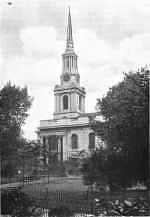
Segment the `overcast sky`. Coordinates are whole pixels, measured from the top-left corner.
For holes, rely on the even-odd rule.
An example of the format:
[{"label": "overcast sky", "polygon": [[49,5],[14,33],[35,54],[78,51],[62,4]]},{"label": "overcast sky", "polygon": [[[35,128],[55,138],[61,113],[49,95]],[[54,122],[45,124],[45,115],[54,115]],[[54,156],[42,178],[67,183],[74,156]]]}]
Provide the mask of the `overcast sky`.
[{"label": "overcast sky", "polygon": [[[78,63],[79,72],[81,77],[81,85],[85,87],[87,92],[86,101],[86,111],[91,113],[95,109],[96,99],[105,95],[108,89],[122,79],[123,75],[123,71],[135,70],[139,67],[150,63],[150,0],[76,0],[72,1],[64,0],[1,0],[0,3],[0,81],[0,89],[4,86],[8,80],[12,81],[14,84],[22,86],[27,85],[29,90],[29,94],[35,98],[28,118],[24,127],[24,133],[27,138],[31,139],[36,138],[35,132],[38,126],[40,120],[52,118],[54,107],[54,102],[53,91],[55,84],[59,84],[59,77],[62,71],[62,62],[61,55],[65,49],[67,14],[67,8],[70,3],[71,11],[75,49],[76,54],[79,56]],[[7,3],[12,1],[12,5]]]}]

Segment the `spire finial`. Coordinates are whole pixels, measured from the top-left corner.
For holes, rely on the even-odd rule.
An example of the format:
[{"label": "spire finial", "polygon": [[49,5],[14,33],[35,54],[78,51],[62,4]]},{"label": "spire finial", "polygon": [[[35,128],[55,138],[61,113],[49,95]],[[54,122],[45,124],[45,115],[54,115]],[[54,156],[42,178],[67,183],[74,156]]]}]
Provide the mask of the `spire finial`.
[{"label": "spire finial", "polygon": [[68,6],[69,12],[68,13],[68,17],[67,32],[67,39],[66,50],[70,50],[71,49],[72,51],[73,47],[73,43],[72,30],[71,15],[70,10],[70,6]]}]

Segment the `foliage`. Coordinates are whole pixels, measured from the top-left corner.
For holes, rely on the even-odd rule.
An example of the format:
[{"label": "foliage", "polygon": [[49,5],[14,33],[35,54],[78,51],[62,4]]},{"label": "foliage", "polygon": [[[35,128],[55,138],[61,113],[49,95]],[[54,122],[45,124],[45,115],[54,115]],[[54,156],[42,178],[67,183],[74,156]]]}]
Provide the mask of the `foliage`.
[{"label": "foliage", "polygon": [[53,216],[60,217],[69,217],[73,216],[73,212],[71,210],[66,207],[62,206],[58,207],[57,207],[50,210],[48,214],[49,217],[55,217]]},{"label": "foliage", "polygon": [[27,118],[28,114],[27,112],[30,107],[32,102],[32,98],[28,95],[27,87],[23,88],[17,87],[9,82],[0,90],[0,137],[1,151],[0,149],[2,161],[1,175],[4,176],[11,176],[16,172],[15,170],[17,161],[16,156],[18,149],[22,145],[24,141],[21,134],[21,128],[24,123],[25,123],[25,119]]},{"label": "foliage", "polygon": [[[146,68],[142,68],[141,71],[135,72],[137,73],[130,72],[127,74],[125,74],[124,80],[117,85],[109,89],[106,96],[98,100],[97,107],[99,109],[105,120],[105,131],[103,138],[107,142],[109,146],[113,146],[117,143],[136,143],[139,141],[143,143],[147,143],[148,127],[148,106],[149,100],[148,102],[149,90],[149,73],[150,71]],[[138,135],[138,139],[137,138]]]},{"label": "foliage", "polygon": [[90,157],[88,157],[83,161],[81,171],[83,175],[84,181],[85,184],[90,185],[94,184],[96,182],[98,186],[99,182],[101,182],[101,184],[106,181],[106,177],[103,175],[105,170],[106,158],[105,159],[107,152],[106,150],[104,151],[98,150],[100,151],[94,151]]},{"label": "foliage", "polygon": [[20,164],[19,163],[18,169],[22,170],[24,166],[24,175],[27,176],[32,176],[37,175],[38,171],[40,168],[41,161],[40,157],[41,153],[41,144],[37,141],[27,141],[24,139],[22,146],[18,148],[18,160]]},{"label": "foliage", "polygon": [[7,214],[18,217],[25,216],[31,216],[32,213],[30,212],[29,207],[33,205],[33,201],[24,193],[19,189],[15,188],[17,189],[7,190],[2,190],[1,195],[1,202],[2,200],[1,207],[1,213],[6,215]]},{"label": "foliage", "polygon": [[[85,207],[85,197],[81,199],[78,194],[76,198],[76,202],[71,200],[74,196],[74,194],[70,197],[70,203],[64,203],[68,205],[62,205],[62,198],[60,204],[56,203],[56,206],[52,206],[45,210],[41,208],[46,206],[47,201],[44,202],[43,205],[37,201],[30,198],[27,194],[22,191],[21,187],[12,189],[2,190],[1,195],[1,215],[9,215],[17,217],[24,217],[24,216],[28,217],[34,216],[38,217],[42,216],[46,216],[48,215],[43,215],[46,210],[49,217],[50,216],[57,216],[62,217],[80,216],[80,214],[74,214],[77,209],[73,208],[73,204],[77,206],[77,201],[78,201],[81,213],[81,216],[118,216],[148,216],[149,208],[148,200],[144,197],[135,196],[137,198],[128,197],[120,199],[104,198],[100,195],[99,197],[93,197],[96,199],[91,198],[92,211],[93,215],[89,215],[84,212],[87,210],[82,207],[83,203]],[[51,199],[54,200],[54,196],[53,198],[51,194]],[[46,199],[49,201],[49,198]]]},{"label": "foliage", "polygon": [[71,175],[81,175],[81,172],[82,164],[84,161],[84,159],[86,159],[88,155],[88,153],[84,150],[80,150],[82,151],[72,152],[74,153],[69,153],[69,156],[68,156],[66,161],[64,162],[65,168],[68,174]]},{"label": "foliage", "polygon": [[78,159],[76,159],[70,158],[70,159],[64,162],[65,168],[68,174],[71,175],[79,175],[80,173],[80,168],[79,170],[80,163]]},{"label": "foliage", "polygon": [[[106,96],[99,100],[98,98],[97,107],[104,119],[104,123],[96,123],[95,121],[91,122],[93,130],[100,136],[105,143],[107,148],[107,152],[102,150],[98,155],[96,162],[93,155],[90,159],[87,165],[89,169],[93,163],[91,171],[92,169],[96,173],[101,173],[103,170],[103,174],[107,179],[107,183],[111,185],[119,185],[123,187],[132,185],[138,181],[145,182],[143,183],[148,184],[148,117],[149,78],[149,71],[146,67],[136,72],[130,72],[125,75],[123,81],[109,89]],[[106,156],[105,157],[105,164],[102,163],[102,155]]]},{"label": "foliage", "polygon": [[40,207],[38,201],[34,199],[31,199],[31,197],[22,191],[22,187],[17,187],[19,188],[9,188],[1,191],[1,214],[13,216],[11,217],[40,217],[47,212],[48,215],[48,210],[44,209]]}]

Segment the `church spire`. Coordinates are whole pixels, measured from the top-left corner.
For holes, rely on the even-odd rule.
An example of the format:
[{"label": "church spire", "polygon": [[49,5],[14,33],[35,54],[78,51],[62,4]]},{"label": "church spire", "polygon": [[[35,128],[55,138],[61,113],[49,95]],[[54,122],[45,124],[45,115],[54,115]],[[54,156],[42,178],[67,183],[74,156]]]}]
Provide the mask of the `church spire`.
[{"label": "church spire", "polygon": [[72,50],[74,46],[73,45],[73,41],[72,30],[71,15],[70,10],[70,6],[69,8],[68,18],[67,31],[67,40],[66,47],[66,51]]},{"label": "church spire", "polygon": [[[74,74],[78,74],[78,70],[77,61],[78,56],[75,54],[74,49],[73,43],[72,28],[71,18],[70,7],[69,8],[68,18],[67,29],[67,36],[66,45],[66,49],[63,55],[62,56],[63,62],[63,66],[62,73],[64,74],[68,73],[74,75]],[[76,82],[79,83],[79,79],[78,78]],[[76,77],[80,77],[78,76],[80,75],[76,76]]]}]

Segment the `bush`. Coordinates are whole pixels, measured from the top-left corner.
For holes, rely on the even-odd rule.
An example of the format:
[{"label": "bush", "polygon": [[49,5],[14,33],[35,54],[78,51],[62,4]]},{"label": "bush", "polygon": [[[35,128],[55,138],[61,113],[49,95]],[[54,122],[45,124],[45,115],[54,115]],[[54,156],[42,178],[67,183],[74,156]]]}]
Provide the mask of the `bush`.
[{"label": "bush", "polygon": [[70,175],[81,175],[80,166],[80,160],[75,158],[76,159],[73,158],[71,158],[64,163],[66,170],[66,172]]},{"label": "bush", "polygon": [[67,207],[61,206],[62,207],[57,207],[49,211],[48,216],[49,217],[55,217],[53,216],[57,217],[55,216],[60,217],[69,217],[73,216],[73,212],[69,209]]},{"label": "bush", "polygon": [[26,194],[22,192],[20,187],[16,188],[13,188],[5,190],[2,190],[1,195],[1,213],[5,215],[11,215],[17,217],[22,217],[26,216],[27,217],[31,217],[32,213],[31,209],[30,208],[35,205],[34,201],[29,198]]}]

